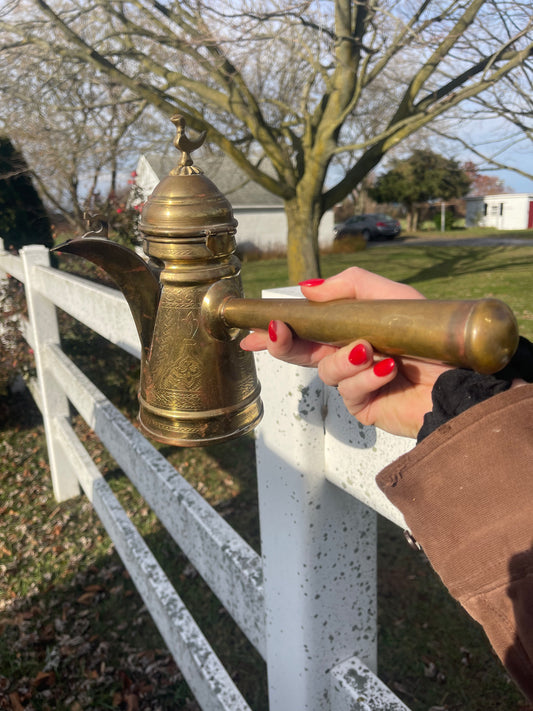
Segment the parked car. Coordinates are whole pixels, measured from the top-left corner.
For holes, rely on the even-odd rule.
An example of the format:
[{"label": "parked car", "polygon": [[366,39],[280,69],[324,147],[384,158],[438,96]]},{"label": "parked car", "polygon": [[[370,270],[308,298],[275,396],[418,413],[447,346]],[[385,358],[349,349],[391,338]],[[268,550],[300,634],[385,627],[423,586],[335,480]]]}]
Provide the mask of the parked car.
[{"label": "parked car", "polygon": [[399,235],[401,231],[400,223],[395,219],[383,213],[371,213],[373,214],[356,215],[352,217],[340,224],[335,226],[335,240],[340,240],[358,234],[362,234],[367,241],[381,237],[391,240]]}]

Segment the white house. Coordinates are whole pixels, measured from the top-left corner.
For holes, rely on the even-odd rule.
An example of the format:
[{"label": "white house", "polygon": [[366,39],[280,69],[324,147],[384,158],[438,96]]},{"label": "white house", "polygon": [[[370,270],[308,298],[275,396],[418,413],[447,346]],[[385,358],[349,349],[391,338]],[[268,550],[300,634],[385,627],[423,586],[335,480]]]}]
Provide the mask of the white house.
[{"label": "white house", "polygon": [[[195,163],[229,200],[238,223],[236,239],[240,249],[244,252],[257,248],[263,251],[287,249],[287,222],[282,200],[254,182],[227,156],[206,156],[195,158]],[[136,183],[142,194],[142,200],[146,200],[158,183],[177,165],[178,159],[177,155],[165,156],[158,154],[142,154],[138,161],[136,171]],[[319,231],[319,245],[325,248],[333,242],[333,211],[327,211],[321,221]]]},{"label": "white house", "polygon": [[504,230],[512,230],[533,229],[533,193],[516,193],[514,194],[499,194],[466,198],[466,217],[465,221],[466,227],[475,226],[492,227]]}]

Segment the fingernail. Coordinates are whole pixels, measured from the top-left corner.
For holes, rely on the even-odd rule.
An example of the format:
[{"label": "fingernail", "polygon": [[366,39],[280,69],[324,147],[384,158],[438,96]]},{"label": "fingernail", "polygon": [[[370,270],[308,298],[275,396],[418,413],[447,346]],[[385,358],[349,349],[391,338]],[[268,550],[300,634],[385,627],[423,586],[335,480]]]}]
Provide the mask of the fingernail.
[{"label": "fingernail", "polygon": [[271,321],[269,324],[268,329],[268,333],[269,337],[272,342],[276,342],[277,340],[277,327],[275,321]]},{"label": "fingernail", "polygon": [[392,373],[396,365],[395,361],[391,358],[387,358],[378,362],[374,365],[373,370],[374,374],[379,377],[386,377]]},{"label": "fingernail", "polygon": [[358,344],[351,350],[348,356],[349,362],[354,365],[361,365],[367,361],[368,356],[364,344]]},{"label": "fingernail", "polygon": [[321,278],[312,278],[314,279],[310,279],[299,282],[299,286],[310,287],[318,286],[324,283],[325,279]]}]

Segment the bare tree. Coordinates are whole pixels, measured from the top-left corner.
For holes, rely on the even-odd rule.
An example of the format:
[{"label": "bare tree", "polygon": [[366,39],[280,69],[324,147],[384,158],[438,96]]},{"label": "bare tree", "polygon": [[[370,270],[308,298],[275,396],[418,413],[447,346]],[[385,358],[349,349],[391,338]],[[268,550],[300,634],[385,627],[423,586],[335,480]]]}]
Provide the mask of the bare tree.
[{"label": "bare tree", "polygon": [[[10,135],[31,164],[32,174],[41,194],[51,208],[76,227],[84,228],[83,213],[99,193],[103,199],[117,192],[119,171],[126,160],[135,161],[138,145],[137,124],[141,116],[146,119],[150,108],[145,101],[132,96],[123,86],[110,83],[96,82],[93,77],[94,71],[86,61],[61,61],[49,54],[43,62],[43,52],[20,52],[16,73],[4,65],[2,75],[4,80],[0,88],[0,122],[3,132]],[[0,62],[5,62],[8,54],[0,54]]]},{"label": "bare tree", "polygon": [[[288,257],[291,281],[319,274],[317,229],[323,213],[345,197],[393,149],[410,136],[469,99],[481,97],[505,77],[512,77],[530,59],[533,50],[530,0],[335,0],[331,2],[264,0],[185,0],[162,3],[157,0],[85,0],[13,0],[0,19],[1,53],[39,52],[73,62],[88,62],[95,74],[127,89],[132,98],[142,100],[169,116],[179,110],[195,130],[207,129],[209,140],[231,156],[250,178],[284,200],[288,223]],[[350,157],[347,171],[333,170],[343,155]]]},{"label": "bare tree", "polygon": [[[503,78],[496,86],[473,98],[469,111],[458,112],[455,118],[456,129],[447,133],[446,138],[452,138],[465,151],[469,152],[480,170],[488,171],[506,169],[533,181],[533,168],[526,156],[533,148],[533,69],[525,62],[521,67]],[[432,131],[442,136],[442,132],[437,126],[433,126]],[[471,129],[467,132],[459,128],[466,125]]]}]

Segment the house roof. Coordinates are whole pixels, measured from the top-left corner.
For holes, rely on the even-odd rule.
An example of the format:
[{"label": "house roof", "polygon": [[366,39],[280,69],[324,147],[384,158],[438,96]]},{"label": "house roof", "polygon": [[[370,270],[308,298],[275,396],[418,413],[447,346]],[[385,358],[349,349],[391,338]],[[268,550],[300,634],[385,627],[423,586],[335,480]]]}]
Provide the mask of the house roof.
[{"label": "house roof", "polygon": [[498,194],[491,194],[480,196],[470,196],[466,197],[466,200],[498,200],[502,201],[512,199],[510,200],[519,199],[533,199],[533,193],[500,193]]},{"label": "house roof", "polygon": [[[283,201],[252,180],[226,155],[200,156],[195,156],[195,163],[228,199],[234,208],[253,207],[283,207]],[[178,160],[176,154],[168,155],[149,153],[144,155],[144,159],[160,180],[167,175],[176,167]]]}]

